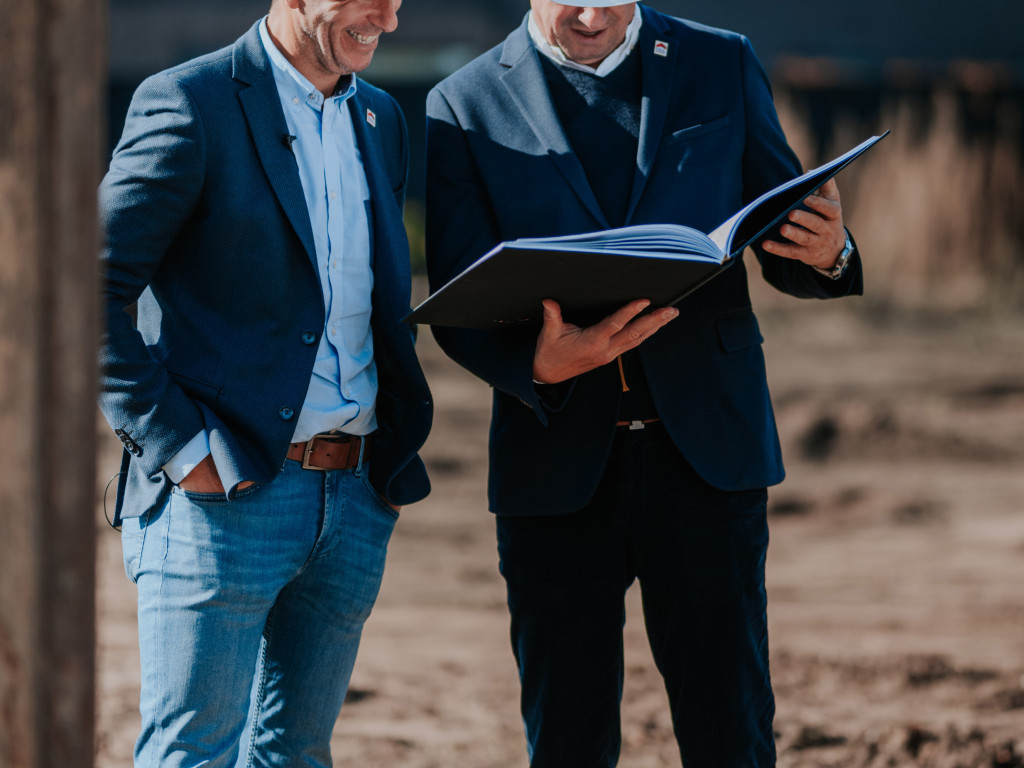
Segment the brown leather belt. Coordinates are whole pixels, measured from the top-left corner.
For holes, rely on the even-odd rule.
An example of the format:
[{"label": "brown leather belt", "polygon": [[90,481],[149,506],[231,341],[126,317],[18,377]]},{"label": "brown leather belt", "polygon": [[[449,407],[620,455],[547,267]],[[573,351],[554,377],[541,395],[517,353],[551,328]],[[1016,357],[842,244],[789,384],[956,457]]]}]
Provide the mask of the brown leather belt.
[{"label": "brown leather belt", "polygon": [[304,469],[317,470],[345,470],[355,468],[359,462],[361,446],[365,445],[362,452],[364,462],[368,458],[372,443],[371,436],[363,437],[339,433],[318,434],[305,442],[291,444],[287,454],[288,459],[301,462]]},{"label": "brown leather belt", "polygon": [[616,422],[616,427],[627,427],[631,430],[642,430],[649,424],[660,422],[661,418],[654,418],[639,420],[625,420]]}]

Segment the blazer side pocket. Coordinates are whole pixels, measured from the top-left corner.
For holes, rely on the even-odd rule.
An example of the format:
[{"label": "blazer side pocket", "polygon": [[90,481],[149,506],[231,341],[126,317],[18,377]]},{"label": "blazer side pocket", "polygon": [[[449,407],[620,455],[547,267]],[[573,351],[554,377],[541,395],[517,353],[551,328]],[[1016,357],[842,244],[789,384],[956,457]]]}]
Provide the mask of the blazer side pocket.
[{"label": "blazer side pocket", "polygon": [[764,340],[759,328],[759,325],[753,311],[749,309],[721,316],[715,319],[715,325],[722,349],[726,352],[733,352],[762,344]]},{"label": "blazer side pocket", "polygon": [[173,371],[168,369],[167,373],[170,379],[184,391],[188,397],[195,401],[200,401],[213,408],[221,391],[220,387],[213,385]]},{"label": "blazer side pocket", "polygon": [[730,125],[730,118],[728,114],[719,118],[697,124],[672,132],[665,140],[666,145],[689,140],[699,136],[725,128]]}]

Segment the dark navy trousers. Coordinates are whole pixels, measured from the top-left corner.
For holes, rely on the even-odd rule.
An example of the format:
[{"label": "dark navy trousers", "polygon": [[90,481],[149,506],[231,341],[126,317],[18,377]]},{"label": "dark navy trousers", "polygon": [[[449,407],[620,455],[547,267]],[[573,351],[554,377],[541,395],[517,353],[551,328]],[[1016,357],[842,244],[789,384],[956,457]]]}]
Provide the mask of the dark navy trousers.
[{"label": "dark navy trousers", "polygon": [[623,682],[624,595],[634,580],[639,581],[646,628],[653,656],[666,685],[676,737],[685,768],[763,768],[776,765],[772,725],[775,706],[769,676],[764,569],[768,538],[765,489],[724,493],[704,483],[683,459],[659,424],[635,431],[620,428],[600,487],[588,506],[571,514],[548,516],[498,516],[497,529],[501,571],[507,585],[512,644],[522,683],[521,704],[532,768],[610,768],[616,765],[621,745],[619,709]]}]

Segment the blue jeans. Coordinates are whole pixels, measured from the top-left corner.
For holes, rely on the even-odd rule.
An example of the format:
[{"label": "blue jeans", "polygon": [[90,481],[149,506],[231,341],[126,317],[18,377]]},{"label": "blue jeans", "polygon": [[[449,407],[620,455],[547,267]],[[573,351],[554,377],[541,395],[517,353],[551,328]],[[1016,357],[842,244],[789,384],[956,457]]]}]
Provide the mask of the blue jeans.
[{"label": "blue jeans", "polygon": [[767,768],[776,764],[773,734],[774,701],[769,676],[764,568],[768,537],[765,489],[727,493],[706,485],[681,456],[661,426],[636,431],[620,429],[599,488],[587,508],[564,515],[496,518],[500,563],[507,587],[512,641],[521,679],[521,705],[532,768],[611,768],[617,764],[621,742],[619,709],[623,682],[624,593],[635,580],[640,584],[645,625],[654,659],[664,679],[678,745],[685,768]]},{"label": "blue jeans", "polygon": [[122,541],[126,572],[138,587],[142,730],[134,751],[137,768],[221,767],[238,766],[330,768],[330,737],[346,693],[364,623],[375,601],[383,573],[386,549],[397,515],[369,486],[364,469],[322,472],[302,469],[298,462],[288,461],[273,483],[243,490],[235,501],[227,502],[222,495],[188,493],[176,487],[163,510],[123,522]]}]

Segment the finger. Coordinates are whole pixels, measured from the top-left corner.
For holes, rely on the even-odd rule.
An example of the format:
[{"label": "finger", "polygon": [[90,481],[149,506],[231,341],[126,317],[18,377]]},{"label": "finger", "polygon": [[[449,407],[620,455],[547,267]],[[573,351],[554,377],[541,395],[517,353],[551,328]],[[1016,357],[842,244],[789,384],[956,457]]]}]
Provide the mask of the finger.
[{"label": "finger", "polygon": [[[829,219],[815,212],[811,212],[800,210],[794,210],[789,215],[789,220],[792,224],[809,231],[820,234],[829,227]],[[786,223],[779,228],[782,235],[788,238],[789,236],[784,230]]]},{"label": "finger", "polygon": [[617,349],[617,354],[637,346],[658,331],[669,322],[677,317],[679,313],[678,309],[671,307],[665,307],[642,316],[632,321],[612,339],[612,343]]},{"label": "finger", "polygon": [[840,196],[837,184],[834,177],[833,177],[820,187],[817,193],[819,196],[836,203],[840,203]]},{"label": "finger", "polygon": [[[810,215],[815,215],[833,222],[841,217],[841,207],[839,203],[816,195],[808,196],[804,201],[805,205],[814,212]],[[793,213],[797,213],[799,211],[793,211],[789,218],[794,221]]]},{"label": "finger", "polygon": [[808,245],[780,243],[776,241],[763,241],[762,246],[767,252],[780,257],[805,263],[811,265],[825,267],[834,262],[838,249],[828,245],[825,238],[816,238]]},{"label": "finger", "polygon": [[764,250],[774,255],[789,259],[798,260],[802,260],[801,256],[807,252],[805,247],[791,244],[781,243],[777,241],[766,240],[760,245]]},{"label": "finger", "polygon": [[817,232],[801,226],[796,226],[789,224],[785,224],[780,227],[779,233],[793,243],[805,246],[809,245],[815,238],[819,236]]},{"label": "finger", "polygon": [[646,299],[638,299],[627,304],[592,327],[593,331],[607,337],[613,336],[621,331],[634,318],[650,305],[650,301]]}]

